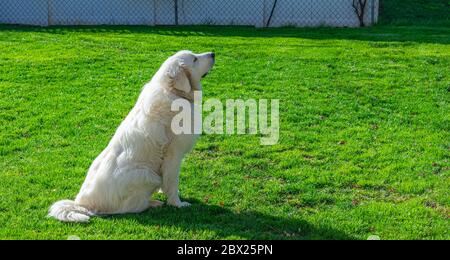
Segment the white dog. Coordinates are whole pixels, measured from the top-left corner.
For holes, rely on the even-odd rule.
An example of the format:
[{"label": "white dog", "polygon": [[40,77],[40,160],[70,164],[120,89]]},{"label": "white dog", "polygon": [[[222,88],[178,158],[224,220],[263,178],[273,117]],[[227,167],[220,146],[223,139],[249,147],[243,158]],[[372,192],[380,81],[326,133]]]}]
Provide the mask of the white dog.
[{"label": "white dog", "polygon": [[151,207],[161,206],[163,202],[150,200],[153,193],[160,189],[167,195],[167,204],[178,207],[190,206],[189,203],[180,201],[178,190],[180,165],[184,157],[194,146],[198,136],[194,134],[190,135],[186,134],[176,135],[171,131],[171,122],[176,113],[171,110],[172,101],[182,98],[189,100],[193,107],[193,91],[201,91],[200,80],[211,70],[215,62],[215,53],[195,54],[189,51],[181,51],[168,59],[161,67],[150,82],[146,84],[135,106],[120,126],[107,147],[95,160],[89,170],[85,181],[75,201],[64,200],[55,203],[49,210],[49,216],[65,222],[89,222],[89,216],[130,213],[140,213]]}]

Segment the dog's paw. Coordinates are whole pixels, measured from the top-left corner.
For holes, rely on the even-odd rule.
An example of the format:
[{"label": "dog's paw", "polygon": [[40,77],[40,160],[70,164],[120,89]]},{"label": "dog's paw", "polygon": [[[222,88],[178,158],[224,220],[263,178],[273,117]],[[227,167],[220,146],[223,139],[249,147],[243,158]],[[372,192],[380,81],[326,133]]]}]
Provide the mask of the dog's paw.
[{"label": "dog's paw", "polygon": [[191,204],[187,202],[184,202],[179,201],[175,202],[168,202],[168,206],[169,205],[180,208],[187,207],[189,207]]},{"label": "dog's paw", "polygon": [[156,200],[151,200],[149,203],[150,207],[156,208],[154,207],[160,207],[164,205],[164,203],[160,201]]},{"label": "dog's paw", "polygon": [[192,205],[188,202],[181,202],[179,207],[188,207]]}]

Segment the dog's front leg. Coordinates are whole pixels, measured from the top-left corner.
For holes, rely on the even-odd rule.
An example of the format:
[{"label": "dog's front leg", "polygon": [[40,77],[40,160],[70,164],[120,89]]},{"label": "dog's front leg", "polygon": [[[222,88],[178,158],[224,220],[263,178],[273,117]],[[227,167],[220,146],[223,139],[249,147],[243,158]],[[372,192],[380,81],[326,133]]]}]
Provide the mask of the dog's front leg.
[{"label": "dog's front leg", "polygon": [[162,189],[168,198],[167,204],[177,207],[183,207],[190,206],[190,203],[186,202],[181,202],[178,189],[179,185],[179,176],[182,159],[182,157],[172,156],[174,155],[168,155],[164,160],[162,167],[162,172],[163,182]]}]

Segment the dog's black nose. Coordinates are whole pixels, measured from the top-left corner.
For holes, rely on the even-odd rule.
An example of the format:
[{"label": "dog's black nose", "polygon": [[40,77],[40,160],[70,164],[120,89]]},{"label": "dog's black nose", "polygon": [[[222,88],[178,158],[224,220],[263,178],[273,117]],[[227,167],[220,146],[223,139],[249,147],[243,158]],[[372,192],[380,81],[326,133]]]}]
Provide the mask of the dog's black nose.
[{"label": "dog's black nose", "polygon": [[214,60],[216,56],[216,55],[213,51],[211,54],[211,56]]}]

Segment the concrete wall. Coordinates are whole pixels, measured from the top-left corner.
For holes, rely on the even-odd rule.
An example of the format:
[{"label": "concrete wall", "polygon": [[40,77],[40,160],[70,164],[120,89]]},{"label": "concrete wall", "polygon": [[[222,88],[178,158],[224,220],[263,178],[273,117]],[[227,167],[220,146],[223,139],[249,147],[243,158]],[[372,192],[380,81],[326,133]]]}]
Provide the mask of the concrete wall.
[{"label": "concrete wall", "polygon": [[[0,0],[0,23],[15,24],[26,24],[46,26],[53,25],[175,25],[175,0]],[[178,0],[178,22],[182,25],[206,24],[211,25],[247,25],[259,27],[266,26],[275,0]],[[359,23],[352,7],[352,0],[278,0],[270,25],[271,27],[292,26],[304,27],[309,26],[358,27]],[[370,25],[372,21],[378,21],[378,0],[373,0],[374,7],[372,12],[372,0],[368,0],[369,4],[366,13],[366,24]]]},{"label": "concrete wall", "polygon": [[0,23],[15,24],[25,24],[45,26],[48,25],[48,9],[47,0],[32,0],[34,1],[26,0],[0,0]]},{"label": "concrete wall", "polygon": [[93,25],[100,24],[123,25],[154,25],[154,6],[153,1],[119,0],[51,0],[49,3],[49,21],[51,25]]},{"label": "concrete wall", "polygon": [[261,27],[263,24],[263,20],[264,0],[249,0],[245,1],[239,0],[229,0],[225,1],[221,0],[179,0],[179,20],[180,24],[200,24],[223,25],[248,25]]},{"label": "concrete wall", "polygon": [[[359,21],[352,6],[352,0],[278,0],[270,25],[274,27],[290,26],[305,27],[329,26],[334,27],[359,27]],[[372,25],[372,2],[374,5],[373,19],[376,23],[378,19],[378,4],[379,0],[368,0],[368,4],[366,8],[365,25]],[[265,0],[265,9],[264,11],[266,24],[275,0]]]}]

